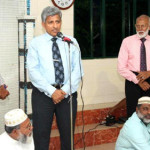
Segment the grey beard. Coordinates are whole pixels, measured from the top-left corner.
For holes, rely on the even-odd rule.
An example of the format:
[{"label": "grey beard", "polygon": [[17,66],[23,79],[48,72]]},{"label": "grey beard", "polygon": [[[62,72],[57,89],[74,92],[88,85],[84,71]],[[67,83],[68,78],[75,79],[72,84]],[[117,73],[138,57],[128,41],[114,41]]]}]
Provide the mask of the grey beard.
[{"label": "grey beard", "polygon": [[143,38],[147,36],[149,32],[149,30],[148,28],[145,32],[143,31],[144,34],[142,35],[139,34],[140,31],[137,31],[137,34],[139,38]]},{"label": "grey beard", "polygon": [[32,139],[32,135],[30,136],[22,135],[24,134],[20,133],[19,138],[19,140],[18,140],[20,143],[27,144],[31,143]]},{"label": "grey beard", "polygon": [[149,124],[150,123],[150,119],[146,119],[144,115],[142,115],[138,110],[137,114],[140,119],[146,124]]}]

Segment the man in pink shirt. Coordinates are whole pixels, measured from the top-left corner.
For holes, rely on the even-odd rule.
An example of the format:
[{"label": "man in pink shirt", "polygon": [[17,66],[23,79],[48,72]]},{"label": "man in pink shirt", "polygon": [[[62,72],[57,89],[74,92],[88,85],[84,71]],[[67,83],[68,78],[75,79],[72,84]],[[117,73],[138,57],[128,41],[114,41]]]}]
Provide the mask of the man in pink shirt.
[{"label": "man in pink shirt", "polygon": [[122,77],[123,76],[126,80],[125,83],[125,89],[127,108],[127,115],[129,118],[136,109],[137,101],[140,97],[145,96],[150,96],[150,37],[148,34],[150,27],[150,20],[149,16],[145,15],[140,15],[142,16],[137,17],[135,26],[137,34],[128,37],[123,40],[119,53],[118,60],[118,71]]}]

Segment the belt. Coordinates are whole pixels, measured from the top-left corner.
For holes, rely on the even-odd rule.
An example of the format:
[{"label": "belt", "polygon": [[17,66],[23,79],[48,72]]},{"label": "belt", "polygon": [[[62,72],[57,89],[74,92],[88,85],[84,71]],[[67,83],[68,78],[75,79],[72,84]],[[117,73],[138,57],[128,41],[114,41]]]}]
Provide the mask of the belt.
[{"label": "belt", "polygon": [[62,84],[53,84],[51,85],[57,89],[62,89],[60,88],[64,85]]}]

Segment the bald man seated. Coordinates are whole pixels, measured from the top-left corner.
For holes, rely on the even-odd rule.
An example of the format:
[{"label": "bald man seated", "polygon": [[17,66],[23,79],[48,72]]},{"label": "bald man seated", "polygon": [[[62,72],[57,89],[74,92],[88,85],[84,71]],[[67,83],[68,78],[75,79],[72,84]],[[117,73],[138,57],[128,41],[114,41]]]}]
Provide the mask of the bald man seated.
[{"label": "bald man seated", "polygon": [[5,114],[4,118],[5,120],[5,132],[0,135],[0,150],[34,150],[34,147],[32,135],[32,130],[33,128],[31,124],[30,120],[27,116],[22,109],[14,109]]},{"label": "bald man seated", "polygon": [[137,107],[136,108],[136,112],[134,112],[132,116],[128,119],[121,130],[116,143],[116,147],[115,150],[150,150],[150,97],[144,96],[145,97],[141,97],[138,101]]}]

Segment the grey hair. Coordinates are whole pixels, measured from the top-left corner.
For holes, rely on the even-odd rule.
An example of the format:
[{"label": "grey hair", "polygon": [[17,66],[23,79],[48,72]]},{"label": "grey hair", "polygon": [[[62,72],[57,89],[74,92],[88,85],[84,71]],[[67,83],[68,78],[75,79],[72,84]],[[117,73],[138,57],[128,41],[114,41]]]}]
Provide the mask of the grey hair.
[{"label": "grey hair", "polygon": [[49,7],[44,8],[41,14],[42,23],[43,22],[45,22],[47,17],[50,16],[59,15],[61,19],[62,17],[62,12],[60,11],[61,10],[56,7],[52,6],[47,6]]},{"label": "grey hair", "polygon": [[143,18],[147,18],[149,21],[149,27],[150,25],[150,17],[146,15],[140,15],[138,18],[137,16],[136,23],[138,19]]},{"label": "grey hair", "polygon": [[13,133],[11,132],[15,129],[20,129],[20,125],[18,125],[10,127],[5,125],[5,130],[8,134]]},{"label": "grey hair", "polygon": [[139,110],[140,108],[142,105],[143,104],[138,104],[137,107]]}]

